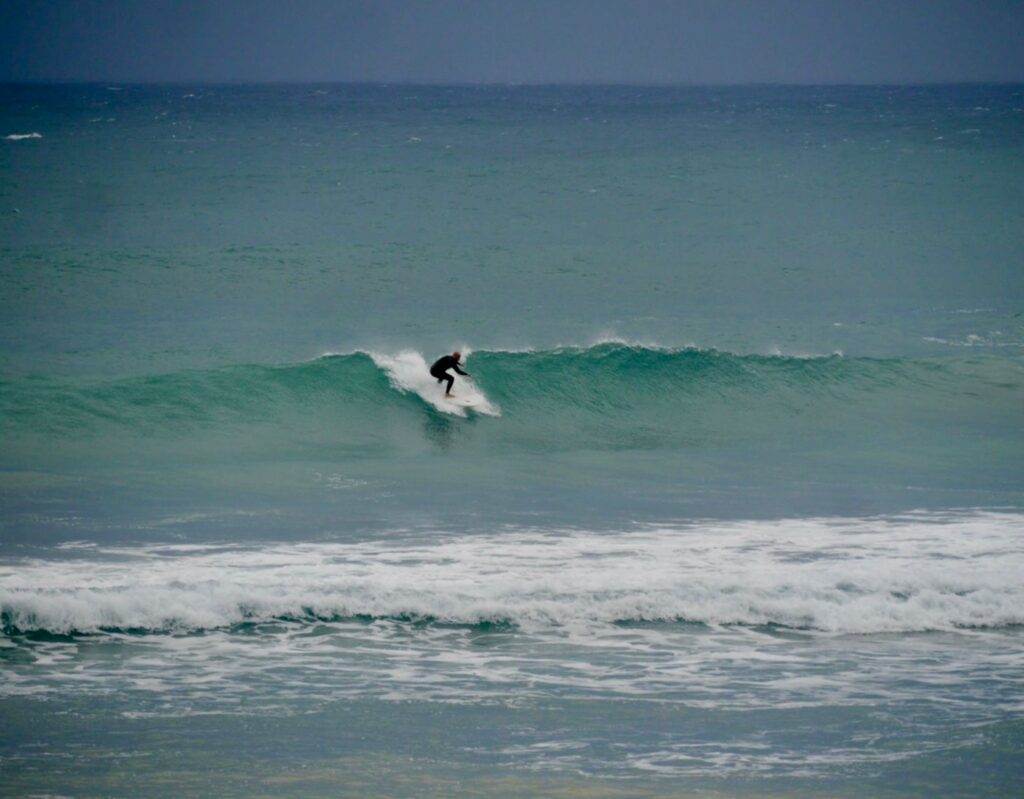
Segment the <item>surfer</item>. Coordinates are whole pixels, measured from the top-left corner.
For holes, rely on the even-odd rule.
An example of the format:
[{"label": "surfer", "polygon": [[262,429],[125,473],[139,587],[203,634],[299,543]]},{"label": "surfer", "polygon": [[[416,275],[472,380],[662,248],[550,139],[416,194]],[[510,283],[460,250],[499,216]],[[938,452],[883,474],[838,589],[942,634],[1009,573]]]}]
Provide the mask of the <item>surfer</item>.
[{"label": "surfer", "polygon": [[438,383],[445,381],[447,382],[445,396],[452,396],[451,391],[455,378],[446,371],[451,368],[460,375],[469,376],[469,374],[461,369],[459,362],[461,358],[461,353],[457,351],[449,355],[441,356],[430,368],[430,374],[438,380]]}]

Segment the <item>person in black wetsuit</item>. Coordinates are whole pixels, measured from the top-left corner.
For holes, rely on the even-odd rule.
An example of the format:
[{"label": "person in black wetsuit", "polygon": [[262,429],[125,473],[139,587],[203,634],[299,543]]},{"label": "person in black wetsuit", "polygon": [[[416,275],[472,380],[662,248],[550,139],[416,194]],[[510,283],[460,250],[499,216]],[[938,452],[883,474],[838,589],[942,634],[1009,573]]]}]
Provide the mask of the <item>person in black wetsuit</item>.
[{"label": "person in black wetsuit", "polygon": [[459,363],[461,357],[461,353],[457,351],[449,355],[439,358],[430,368],[430,374],[438,380],[438,384],[444,381],[447,381],[446,396],[452,396],[451,391],[455,378],[446,371],[453,368],[456,373],[465,376],[469,376],[469,374],[461,369]]}]

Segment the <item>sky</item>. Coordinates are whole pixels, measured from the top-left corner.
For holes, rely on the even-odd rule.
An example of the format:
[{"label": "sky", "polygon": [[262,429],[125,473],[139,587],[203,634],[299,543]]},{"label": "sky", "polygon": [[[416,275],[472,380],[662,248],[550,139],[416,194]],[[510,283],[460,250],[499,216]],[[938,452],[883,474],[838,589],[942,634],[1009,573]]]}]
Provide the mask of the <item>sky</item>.
[{"label": "sky", "polygon": [[635,84],[1024,82],[1024,0],[4,0],[0,5],[0,81],[237,82],[579,83],[628,83]]}]

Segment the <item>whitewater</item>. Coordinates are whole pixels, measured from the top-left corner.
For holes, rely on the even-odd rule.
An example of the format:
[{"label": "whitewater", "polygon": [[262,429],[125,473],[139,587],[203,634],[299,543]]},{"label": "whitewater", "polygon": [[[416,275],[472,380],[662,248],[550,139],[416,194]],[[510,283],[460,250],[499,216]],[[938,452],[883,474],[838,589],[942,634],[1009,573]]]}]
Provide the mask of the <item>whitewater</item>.
[{"label": "whitewater", "polygon": [[697,522],[678,527],[596,534],[578,531],[504,531],[465,537],[393,535],[376,542],[253,547],[230,545],[164,545],[117,548],[67,543],[58,562],[28,558],[8,565],[0,576],[0,612],[7,633],[185,633],[279,620],[398,619],[445,624],[513,624],[532,631],[564,626],[656,621],[727,625],[772,625],[823,632],[856,634],[1003,627],[1024,624],[1024,517],[1016,513],[965,512],[865,519],[792,519],[769,522]]},{"label": "whitewater", "polygon": [[[398,530],[381,539],[350,543],[102,545],[87,541],[68,541],[47,557],[6,558],[0,571],[0,652],[8,663],[0,702],[48,701],[75,708],[115,698],[122,719],[189,729],[197,718],[320,717],[370,701],[376,717],[399,723],[424,702],[447,719],[484,706],[490,719],[555,707],[561,722],[552,730],[526,728],[502,748],[504,758],[529,771],[611,773],[626,779],[766,778],[783,782],[859,774],[888,762],[898,770],[949,751],[951,744],[934,736],[937,726],[984,730],[995,715],[1017,715],[1024,671],[1020,632],[1024,617],[1024,516],[1014,511],[965,510],[866,518],[807,518],[723,523],[709,520],[617,531],[510,529],[472,535]],[[593,737],[609,725],[586,711],[604,705],[643,729],[680,714],[703,720],[684,736],[632,735],[609,753]],[[784,719],[793,714],[821,715],[823,707],[872,743],[855,746],[832,736],[793,739]],[[723,737],[709,747],[706,735],[729,736],[718,718],[758,713],[776,744],[755,747]],[[436,731],[453,745],[483,753],[461,735]],[[937,693],[956,700],[933,703]]]},{"label": "whitewater", "polygon": [[[429,374],[429,368],[423,356],[414,350],[404,350],[395,354],[369,353],[375,364],[386,372],[393,387],[404,393],[414,393],[426,402],[441,412],[459,416],[466,416],[470,411],[466,408],[446,401],[438,381]],[[472,405],[474,412],[494,416],[500,416],[500,412],[473,383],[472,378],[461,377],[458,395],[461,399]],[[467,348],[466,356],[470,355]]]}]

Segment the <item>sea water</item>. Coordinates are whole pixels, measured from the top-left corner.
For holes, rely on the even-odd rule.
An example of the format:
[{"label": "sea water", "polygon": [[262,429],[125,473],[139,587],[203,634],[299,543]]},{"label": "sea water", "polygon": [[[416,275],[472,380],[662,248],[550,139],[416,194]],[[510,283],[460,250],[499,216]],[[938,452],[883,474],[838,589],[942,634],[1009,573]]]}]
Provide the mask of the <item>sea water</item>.
[{"label": "sea water", "polygon": [[[1024,785],[1024,224],[1024,88],[1013,86],[791,88],[266,86],[2,86],[0,94],[0,794],[88,796],[1010,796]],[[446,406],[426,367],[458,348],[472,377],[454,385],[476,408]]]}]

